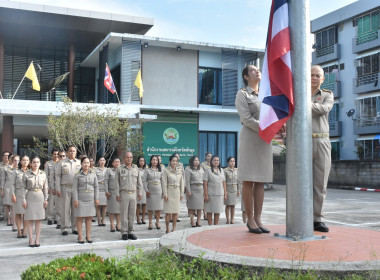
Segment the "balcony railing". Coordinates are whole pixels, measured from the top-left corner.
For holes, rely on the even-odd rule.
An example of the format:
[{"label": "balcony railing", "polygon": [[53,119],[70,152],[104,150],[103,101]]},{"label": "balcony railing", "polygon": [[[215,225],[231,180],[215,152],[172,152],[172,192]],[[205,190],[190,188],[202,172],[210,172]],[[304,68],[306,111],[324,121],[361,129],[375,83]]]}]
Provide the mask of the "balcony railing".
[{"label": "balcony railing", "polygon": [[331,90],[333,92],[334,96],[334,98],[338,98],[341,97],[341,90],[340,81],[334,81],[336,82],[323,83],[321,86],[322,90],[323,89]]},{"label": "balcony railing", "polygon": [[313,64],[322,64],[331,61],[336,60],[340,58],[340,44],[336,44],[321,48],[317,48],[312,54],[312,58]]},{"label": "balcony railing", "polygon": [[354,134],[376,134],[380,133],[380,117],[376,116],[375,117],[359,116],[354,122]]},{"label": "balcony railing", "polygon": [[376,30],[363,34],[356,36],[356,44],[358,45],[375,40],[378,38],[378,30]]},{"label": "balcony railing", "polygon": [[370,84],[376,84],[374,83],[378,82],[378,77],[379,73],[373,73],[371,74],[360,76],[357,77],[357,87],[360,86]]},{"label": "balcony railing", "polygon": [[317,48],[316,51],[316,56],[319,57],[329,54],[333,53],[334,51],[334,45],[332,45],[325,47],[321,48]]},{"label": "balcony railing", "polygon": [[329,131],[330,137],[340,137],[342,134],[342,122],[340,121],[334,120],[330,120],[329,123]]}]

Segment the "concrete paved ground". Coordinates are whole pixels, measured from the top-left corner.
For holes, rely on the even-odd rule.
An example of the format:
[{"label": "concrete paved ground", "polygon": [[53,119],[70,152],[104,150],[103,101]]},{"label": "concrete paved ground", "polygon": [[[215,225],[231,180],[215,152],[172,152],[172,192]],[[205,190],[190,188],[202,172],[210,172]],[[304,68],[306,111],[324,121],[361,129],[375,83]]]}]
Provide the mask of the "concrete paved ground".
[{"label": "concrete paved ground", "polygon": [[[161,220],[161,230],[147,230],[147,225],[135,225],[135,233],[139,239],[135,241],[122,241],[120,232],[110,233],[108,219],[106,219],[107,227],[98,227],[97,223],[93,223],[93,232],[92,237],[95,243],[83,245],[76,243],[77,236],[72,234],[65,236],[60,235],[60,230],[55,229],[55,226],[48,226],[44,220],[40,242],[42,247],[36,248],[28,248],[28,239],[17,239],[16,235],[4,221],[0,222],[0,260],[2,267],[0,279],[20,279],[20,274],[30,265],[44,262],[46,263],[56,258],[63,257],[69,257],[79,253],[92,251],[104,257],[115,256],[120,257],[127,254],[126,247],[130,245],[146,250],[158,249],[158,240],[165,232],[164,220]],[[380,231],[380,210],[379,203],[380,193],[333,189],[328,189],[325,207],[326,224],[332,226],[340,226],[356,227]],[[265,199],[262,219],[265,224],[276,224],[285,225],[286,215],[286,191],[284,185],[273,185],[272,189],[265,191]],[[185,201],[181,204],[180,222],[177,227],[178,230],[190,227]],[[237,206],[235,223],[242,223],[240,207],[240,202]],[[221,216],[220,224],[225,224],[225,217],[224,212]],[[201,225],[206,226],[207,222],[203,220]]]}]

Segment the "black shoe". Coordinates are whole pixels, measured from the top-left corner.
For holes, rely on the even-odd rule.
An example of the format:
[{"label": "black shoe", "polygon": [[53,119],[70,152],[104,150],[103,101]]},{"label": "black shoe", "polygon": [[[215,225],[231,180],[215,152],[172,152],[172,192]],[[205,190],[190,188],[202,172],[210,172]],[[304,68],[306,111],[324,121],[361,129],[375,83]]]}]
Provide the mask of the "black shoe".
[{"label": "black shoe", "polygon": [[92,219],[92,222],[96,222],[96,220],[94,219]]},{"label": "black shoe", "polygon": [[178,218],[177,221],[177,222],[181,222]]},{"label": "black shoe", "polygon": [[263,233],[270,233],[270,230],[266,228],[262,227],[259,227],[259,228],[262,232]]},{"label": "black shoe", "polygon": [[115,229],[111,229],[110,232],[115,232],[116,230]]},{"label": "black shoe", "polygon": [[40,247],[40,244],[36,244],[38,243],[34,244],[34,247]]},{"label": "black shoe", "polygon": [[116,231],[120,232],[120,228],[117,228],[116,226]]},{"label": "black shoe", "polygon": [[80,241],[78,240],[79,245],[80,244],[84,244],[85,243],[84,240]]},{"label": "black shoe", "polygon": [[35,244],[30,244],[29,242],[29,247],[30,247],[34,248],[35,246]]},{"label": "black shoe", "polygon": [[128,240],[128,234],[123,234],[122,237],[123,240]]},{"label": "black shoe", "polygon": [[133,234],[128,234],[128,239],[135,240],[137,240],[137,236]]},{"label": "black shoe", "polygon": [[57,224],[57,221],[54,221],[54,224]]},{"label": "black shoe", "polygon": [[329,232],[329,228],[322,222],[314,222],[314,231],[325,232]]},{"label": "black shoe", "polygon": [[93,243],[93,241],[88,239],[86,236],[86,239],[87,243]]},{"label": "black shoe", "polygon": [[142,224],[146,224],[146,222],[145,221],[141,221]]},{"label": "black shoe", "polygon": [[74,230],[72,233],[72,234],[76,234],[77,236],[78,232],[79,231]]},{"label": "black shoe", "polygon": [[63,231],[62,234],[63,235],[68,235],[68,232],[67,231]]},{"label": "black shoe", "polygon": [[27,235],[22,235],[21,238],[27,238]]},{"label": "black shoe", "polygon": [[47,226],[48,225],[52,225],[53,224],[52,220],[48,220]]},{"label": "black shoe", "polygon": [[260,228],[254,228],[250,227],[250,226],[247,221],[247,226],[249,230],[250,233],[261,234],[262,232]]},{"label": "black shoe", "polygon": [[56,229],[61,229],[61,225],[58,225],[57,224]]}]

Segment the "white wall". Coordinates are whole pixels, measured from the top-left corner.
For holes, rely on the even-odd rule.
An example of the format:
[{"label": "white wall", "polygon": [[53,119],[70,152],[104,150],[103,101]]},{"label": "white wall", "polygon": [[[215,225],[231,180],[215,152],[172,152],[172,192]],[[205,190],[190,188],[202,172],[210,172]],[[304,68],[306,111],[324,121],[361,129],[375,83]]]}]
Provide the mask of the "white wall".
[{"label": "white wall", "polygon": [[199,115],[199,131],[217,131],[236,132],[240,133],[241,125],[240,120],[238,114],[230,114],[232,113],[227,114],[219,113],[221,114],[201,113]]}]

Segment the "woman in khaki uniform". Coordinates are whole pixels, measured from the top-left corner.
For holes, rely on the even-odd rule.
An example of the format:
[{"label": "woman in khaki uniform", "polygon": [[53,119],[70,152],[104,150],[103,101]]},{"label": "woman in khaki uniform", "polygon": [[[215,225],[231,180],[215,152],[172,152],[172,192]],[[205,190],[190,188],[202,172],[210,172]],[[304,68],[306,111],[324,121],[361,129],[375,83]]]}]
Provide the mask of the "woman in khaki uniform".
[{"label": "woman in khaki uniform", "polygon": [[[147,202],[145,189],[143,188],[141,191],[141,196],[142,196],[141,200],[137,200],[136,210],[136,214],[137,224],[146,224],[145,219],[147,207]],[[137,158],[137,165],[139,169],[141,179],[144,175],[147,167],[145,159],[142,155]],[[142,215],[140,220],[140,208],[141,209],[141,213]]]},{"label": "woman in khaki uniform", "polygon": [[255,233],[269,233],[269,230],[264,227],[261,221],[261,216],[264,197],[264,182],[272,182],[273,174],[273,167],[272,144],[268,144],[259,137],[259,119],[261,102],[258,98],[258,85],[261,79],[261,74],[258,68],[252,65],[247,65],[242,72],[242,77],[246,87],[238,91],[236,97],[235,104],[240,117],[240,121],[243,125],[240,132],[239,143],[239,161],[238,180],[243,183],[242,192],[242,197],[247,214],[248,219],[247,226],[250,232]]},{"label": "woman in khaki uniform", "polygon": [[208,224],[212,226],[212,214],[214,214],[214,225],[218,225],[220,213],[223,211],[223,201],[227,199],[226,185],[225,181],[225,177],[223,172],[220,168],[220,160],[218,156],[214,155],[211,160],[211,168],[206,170],[205,170],[203,178],[204,195],[205,205],[205,209],[207,213]]},{"label": "woman in khaki uniform", "polygon": [[[189,210],[190,216],[190,222],[192,227],[201,227],[200,221],[201,217],[201,212],[204,207],[204,199],[203,194],[204,196],[203,185],[203,178],[204,170],[200,166],[199,158],[193,155],[189,160],[189,166],[185,170],[185,186],[187,194],[187,202],[188,202],[187,206]],[[194,225],[194,216],[195,210],[197,213],[197,221]]]},{"label": "woman in khaki uniform", "polygon": [[99,204],[96,208],[96,214],[98,221],[98,226],[106,226],[105,222],[105,218],[107,209],[107,201],[106,192],[105,181],[105,177],[107,170],[105,166],[106,161],[104,157],[100,157],[98,162],[99,166],[100,167],[94,167],[93,169],[89,168],[94,171],[97,177],[99,189]]},{"label": "woman in khaki uniform", "polygon": [[227,168],[223,169],[226,180],[227,198],[228,199],[224,202],[225,206],[226,223],[229,224],[233,224],[234,222],[235,208],[236,203],[237,205],[237,198],[240,194],[240,186],[237,180],[237,174],[238,170],[235,166],[235,158],[230,156],[227,160],[228,166]]},{"label": "woman in khaki uniform", "polygon": [[[25,189],[24,193],[23,202],[23,206],[25,209],[25,214],[24,218],[27,223],[29,239],[29,247],[40,247],[40,240],[39,240],[41,229],[41,222],[45,217],[45,209],[48,203],[48,189],[47,178],[45,173],[39,169],[41,163],[39,157],[35,156],[31,162],[31,170],[24,173],[23,178],[23,184]],[[35,222],[35,229],[36,237],[33,241],[33,222]]]},{"label": "woman in khaki uniform", "polygon": [[1,195],[3,198],[4,212],[5,210],[7,222],[7,226],[12,226],[12,231],[17,231],[14,217],[14,213],[12,197],[12,190],[13,186],[12,181],[12,177],[13,171],[17,169],[20,159],[21,158],[17,155],[13,155],[9,160],[9,165],[1,169],[2,171],[0,186],[2,191],[1,190]]},{"label": "woman in khaki uniform", "polygon": [[115,185],[116,183],[115,178],[116,174],[116,170],[120,165],[120,160],[119,158],[115,158],[111,160],[112,167],[107,169],[107,172],[105,177],[105,181],[107,201],[107,207],[110,223],[110,230],[111,232],[115,232],[114,218],[116,218],[116,231],[120,231],[121,226],[120,213],[120,204],[118,200],[117,202],[116,196]]},{"label": "woman in khaki uniform", "polygon": [[159,221],[161,212],[163,208],[162,183],[162,171],[161,166],[159,162],[158,156],[154,155],[150,159],[149,167],[145,171],[142,180],[143,180],[143,184],[146,194],[148,214],[149,223],[148,230],[152,230],[153,228],[152,218],[154,212],[156,220],[155,227],[156,225],[156,229],[161,229]]},{"label": "woman in khaki uniform", "polygon": [[172,155],[169,159],[169,165],[164,171],[162,177],[162,182],[164,198],[164,202],[163,211],[166,215],[165,217],[166,229],[166,233],[169,233],[169,229],[170,217],[172,217],[172,221],[173,225],[172,231],[175,231],[180,206],[180,202],[183,198],[184,187],[183,176],[181,170],[177,169],[178,157]]},{"label": "woman in khaki uniform", "polygon": [[84,244],[82,228],[83,218],[85,219],[86,231],[86,240],[88,243],[92,243],[91,234],[92,218],[95,214],[95,206],[99,206],[99,190],[97,176],[93,170],[90,170],[90,160],[86,157],[81,158],[81,168],[79,172],[74,175],[73,184],[73,194],[74,208],[76,219],[76,223],[78,234],[78,243]]},{"label": "woman in khaki uniform", "polygon": [[[13,209],[14,207],[15,220],[18,232],[17,234],[17,238],[25,238],[27,237],[26,233],[27,225],[24,219],[25,210],[22,205],[25,189],[22,181],[24,173],[29,170],[28,166],[30,161],[28,156],[23,156],[21,159],[21,168],[13,170],[12,179],[12,201],[14,202]],[[21,230],[21,223],[23,224],[23,228]]]}]

